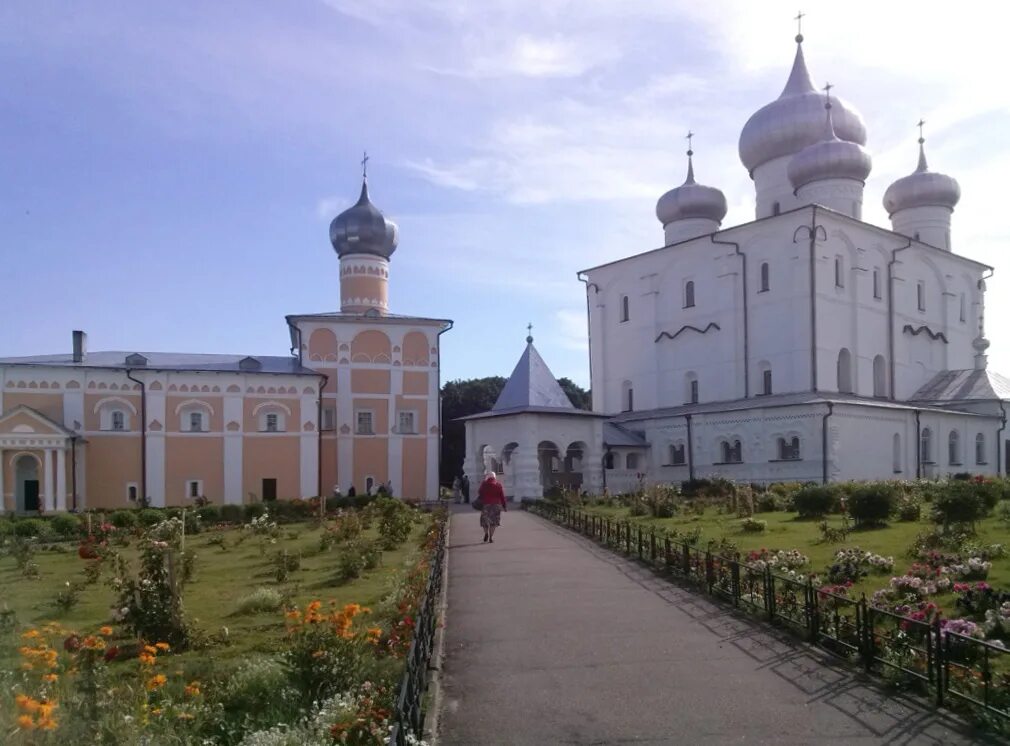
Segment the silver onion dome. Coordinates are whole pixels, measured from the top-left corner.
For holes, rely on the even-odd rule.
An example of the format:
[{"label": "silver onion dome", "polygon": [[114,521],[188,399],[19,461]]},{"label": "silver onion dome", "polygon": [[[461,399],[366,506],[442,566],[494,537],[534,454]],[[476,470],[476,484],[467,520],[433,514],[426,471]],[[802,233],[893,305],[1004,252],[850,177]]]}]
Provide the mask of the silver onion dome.
[{"label": "silver onion dome", "polygon": [[656,210],[657,219],[665,226],[677,220],[693,218],[702,218],[721,223],[727,212],[727,202],[723,192],[718,189],[696,183],[693,168],[693,150],[688,150],[688,166],[687,177],[684,183],[661,196],[657,203]]},{"label": "silver onion dome", "polygon": [[334,218],[330,226],[330,240],[339,257],[349,254],[370,254],[388,259],[395,250],[398,242],[398,229],[395,223],[387,219],[383,215],[371,202],[368,195],[367,180],[363,180],[360,197],[357,203]]},{"label": "silver onion dome", "polygon": [[[822,139],[823,127],[823,113],[826,96],[815,89],[805,63],[802,48],[803,35],[796,35],[797,50],[790,76],[779,98],[764,106],[751,116],[742,130],[739,142],[739,153],[741,160],[750,173],[760,166],[776,158],[794,154]],[[866,144],[866,129],[861,117],[855,109],[842,100],[834,99],[834,126],[837,138],[862,145]]]},{"label": "silver onion dome", "polygon": [[953,177],[929,171],[924,151],[924,138],[919,137],[919,158],[916,170],[911,174],[897,180],[888,187],[883,198],[883,205],[891,216],[901,210],[915,207],[938,206],[953,210],[961,195],[959,183]]},{"label": "silver onion dome", "polygon": [[864,182],[872,167],[871,158],[860,144],[838,139],[833,124],[833,104],[829,99],[825,106],[826,113],[820,141],[805,148],[791,158],[787,167],[787,174],[794,189],[797,190],[808,183],[829,179],[847,179]]}]

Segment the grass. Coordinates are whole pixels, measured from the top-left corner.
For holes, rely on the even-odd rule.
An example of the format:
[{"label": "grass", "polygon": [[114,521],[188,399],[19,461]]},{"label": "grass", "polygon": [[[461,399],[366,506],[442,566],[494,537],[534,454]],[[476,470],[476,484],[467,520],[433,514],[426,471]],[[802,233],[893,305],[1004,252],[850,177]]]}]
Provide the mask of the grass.
[{"label": "grass", "polygon": [[[209,650],[192,650],[174,657],[180,666],[203,666],[209,654],[217,661],[238,661],[250,654],[276,651],[286,629],[281,611],[240,612],[240,602],[261,587],[276,588],[295,604],[303,605],[314,599],[375,606],[390,593],[399,573],[416,558],[426,523],[415,524],[411,537],[396,550],[384,552],[379,566],[346,583],[337,580],[336,565],[340,544],[320,552],[321,529],[304,524],[282,525],[275,544],[251,535],[239,543],[242,528],[206,532],[186,538],[186,547],[197,554],[195,574],[184,590],[183,601],[188,620],[201,631],[228,641]],[[77,556],[76,545],[66,544],[64,552],[40,551],[34,556],[40,572],[38,580],[25,578],[10,556],[0,557],[0,609],[13,609],[20,629],[55,619],[67,628],[90,632],[109,622],[115,595],[107,583],[108,574],[104,572],[100,581],[83,589],[78,605],[62,614],[54,606],[52,601],[69,580],[81,579],[85,562]],[[300,569],[292,571],[286,583],[277,583],[270,555],[281,550],[301,555]],[[0,669],[10,669],[17,658],[18,636],[4,633],[0,637]],[[136,566],[136,551],[131,547],[119,551]],[[361,534],[365,538],[376,538],[375,528]],[[225,549],[213,543],[224,537]]]},{"label": "grass", "polygon": [[[874,590],[887,585],[892,575],[901,575],[915,561],[906,554],[918,534],[932,531],[935,525],[927,520],[912,522],[893,522],[882,528],[852,530],[845,542],[830,544],[822,543],[818,520],[801,520],[792,512],[772,512],[756,513],[754,517],[767,522],[767,530],[761,533],[745,533],[740,527],[740,518],[732,514],[721,513],[714,507],[707,508],[703,515],[679,515],[672,518],[631,517],[627,508],[618,507],[590,506],[586,510],[620,520],[629,520],[634,524],[674,529],[682,533],[698,528],[702,535],[699,546],[704,547],[709,540],[727,539],[733,542],[742,554],[758,549],[781,550],[797,549],[810,558],[810,565],[803,570],[823,574],[839,548],[856,547],[886,556],[894,556],[895,566],[893,573],[869,575],[852,588],[857,594],[864,591],[868,597]],[[1006,543],[1010,533],[1005,523],[996,518],[989,518],[978,524],[978,539],[982,543]],[[1010,588],[1010,558],[995,559],[987,581],[995,587]],[[936,596],[936,601],[942,606],[953,599],[953,594]],[[839,528],[842,520],[836,516],[829,518],[829,525]]]}]

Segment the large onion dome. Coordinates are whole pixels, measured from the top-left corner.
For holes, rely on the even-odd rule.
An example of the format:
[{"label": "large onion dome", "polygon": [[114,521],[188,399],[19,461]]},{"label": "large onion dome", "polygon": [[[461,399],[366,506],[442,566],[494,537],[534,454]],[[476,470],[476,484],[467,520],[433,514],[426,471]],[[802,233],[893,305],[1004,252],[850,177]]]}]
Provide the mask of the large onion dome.
[{"label": "large onion dome", "polygon": [[688,149],[688,165],[687,178],[683,184],[665,193],[657,202],[656,215],[664,227],[676,221],[693,218],[708,219],[720,224],[727,212],[727,202],[723,192],[718,189],[696,183],[693,168],[693,151]]},{"label": "large onion dome", "polygon": [[398,242],[398,229],[395,223],[387,219],[383,215],[371,202],[368,195],[367,180],[363,180],[360,197],[357,203],[334,218],[330,226],[330,240],[339,257],[349,254],[370,254],[388,259],[395,250]]},{"label": "large onion dome", "polygon": [[929,171],[924,151],[924,138],[919,137],[919,158],[916,170],[910,175],[900,178],[889,186],[884,195],[883,204],[890,216],[901,210],[917,207],[944,207],[952,211],[960,198],[960,187],[955,178],[946,175]]},{"label": "large onion dome", "polygon": [[[742,162],[751,174],[761,165],[779,157],[791,155],[823,139],[823,112],[826,96],[815,89],[805,63],[802,48],[803,35],[796,35],[797,50],[790,76],[780,96],[754,113],[743,127],[739,142],[739,154]],[[858,112],[846,102],[835,99],[834,130],[839,139],[860,144],[866,144],[866,128]]]},{"label": "large onion dome", "polygon": [[791,158],[787,167],[787,174],[794,189],[798,190],[803,186],[812,182],[833,179],[848,179],[864,183],[872,167],[871,158],[861,145],[838,138],[833,125],[833,105],[830,99],[825,103],[826,114],[820,141],[805,148]]}]

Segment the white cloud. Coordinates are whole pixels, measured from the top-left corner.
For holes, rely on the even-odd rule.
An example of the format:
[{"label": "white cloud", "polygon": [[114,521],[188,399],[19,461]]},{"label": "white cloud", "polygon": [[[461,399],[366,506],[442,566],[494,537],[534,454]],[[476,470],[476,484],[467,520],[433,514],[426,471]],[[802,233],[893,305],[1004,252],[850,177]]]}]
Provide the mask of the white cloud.
[{"label": "white cloud", "polygon": [[351,206],[352,202],[344,195],[332,195],[320,198],[317,202],[315,211],[318,218],[322,220],[332,220],[338,214]]}]

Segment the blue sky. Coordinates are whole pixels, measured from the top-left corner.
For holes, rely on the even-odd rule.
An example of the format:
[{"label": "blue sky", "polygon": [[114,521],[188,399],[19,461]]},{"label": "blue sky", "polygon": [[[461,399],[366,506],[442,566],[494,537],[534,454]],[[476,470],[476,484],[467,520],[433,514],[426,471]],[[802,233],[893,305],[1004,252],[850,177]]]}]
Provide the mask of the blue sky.
[{"label": "blue sky", "polygon": [[[697,177],[727,193],[730,226],[753,216],[752,185],[735,152],[739,131],[750,114],[779,94],[792,61],[795,3],[598,0],[327,0],[168,2],[10,0],[0,6],[0,102],[4,171],[0,186],[0,231],[6,276],[0,296],[0,355],[39,354],[69,350],[71,329],[85,328],[92,349],[287,354],[285,314],[338,309],[338,264],[327,237],[329,220],[358,197],[361,150],[369,150],[371,197],[401,228],[391,273],[392,311],[455,318],[456,328],[443,338],[443,377],[508,375],[521,352],[526,323],[532,320],[538,347],[555,373],[588,384],[584,292],[576,270],[661,245],[663,232],[653,213],[657,197],[684,179],[684,132],[694,129]],[[991,366],[1010,375],[1010,268],[1003,261],[1010,234],[1005,215],[1006,175],[1010,170],[1010,98],[1001,4],[951,15],[949,3],[808,3],[805,52],[816,84],[830,80],[866,120],[875,167],[866,190],[865,219],[887,226],[880,199],[889,182],[914,168],[917,118],[925,116],[930,166],[959,178],[964,196],[954,215],[954,250],[997,267],[986,307]]]}]

